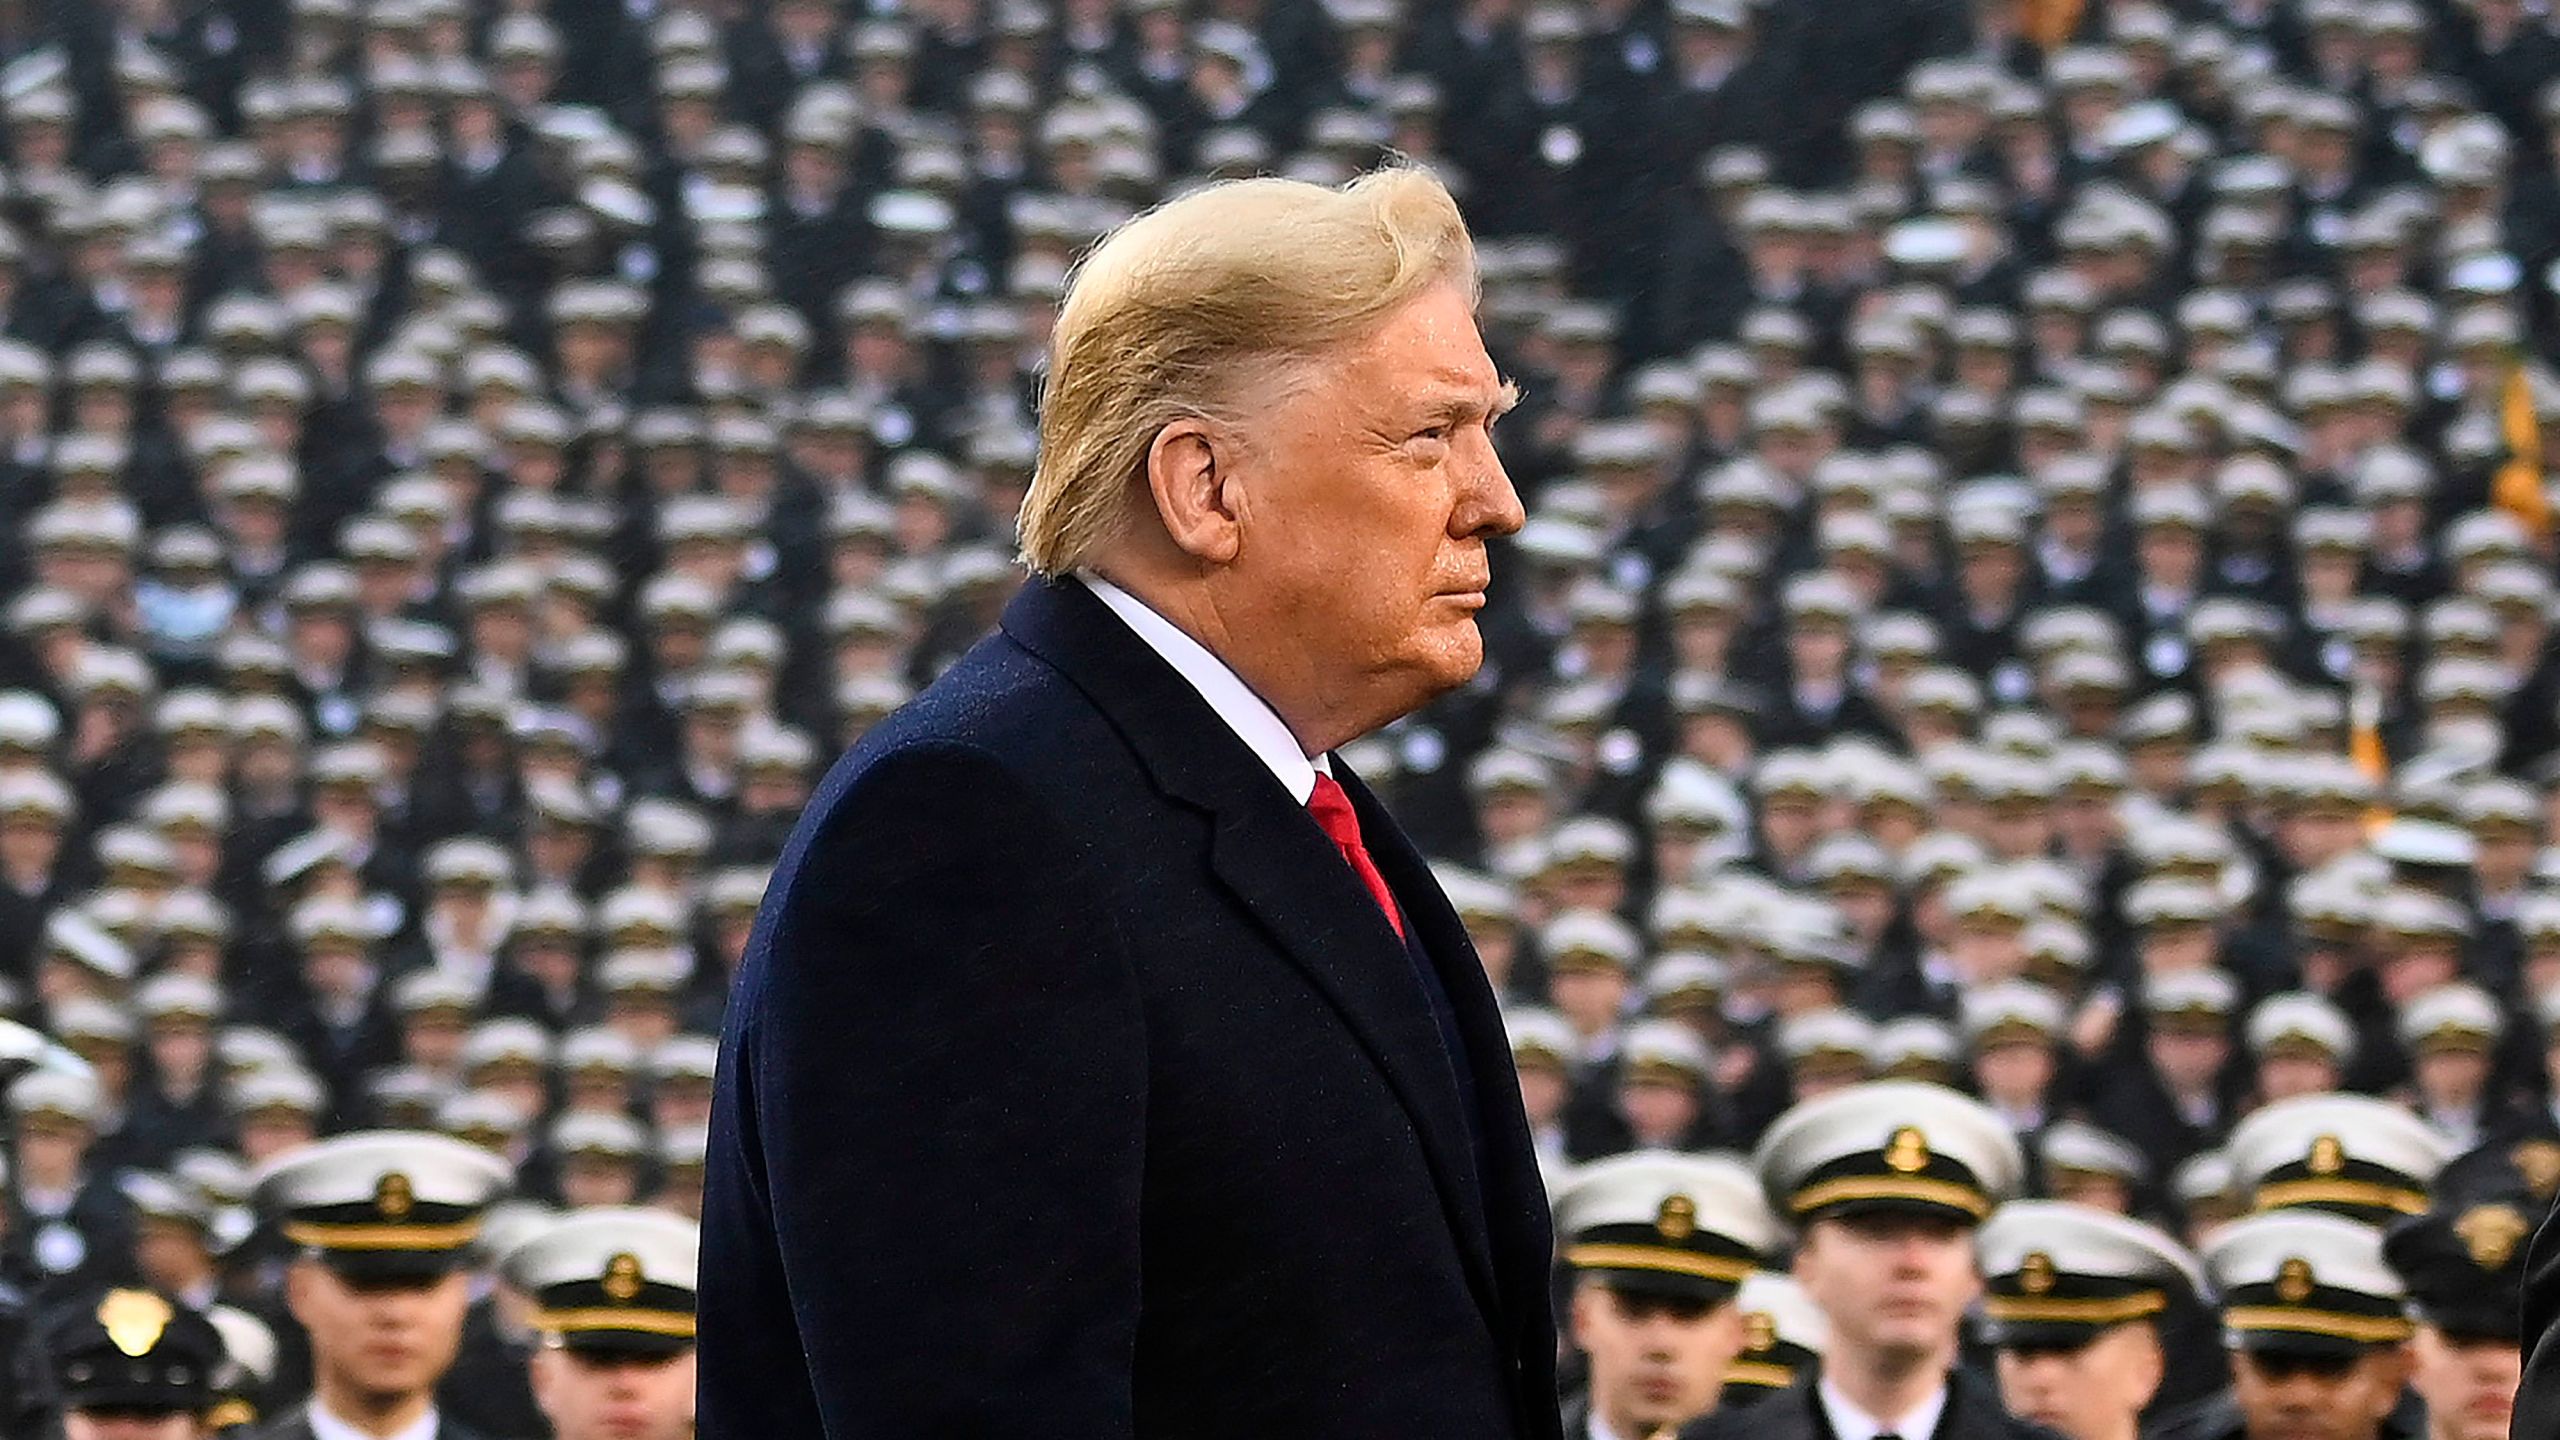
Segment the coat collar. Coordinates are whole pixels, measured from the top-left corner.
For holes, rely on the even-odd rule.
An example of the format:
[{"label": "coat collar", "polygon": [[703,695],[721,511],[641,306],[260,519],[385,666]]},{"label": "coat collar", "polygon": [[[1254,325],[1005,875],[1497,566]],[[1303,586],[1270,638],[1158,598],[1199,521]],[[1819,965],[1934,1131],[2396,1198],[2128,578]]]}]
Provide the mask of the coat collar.
[{"label": "coat collar", "polygon": [[[1034,579],[1008,604],[1000,626],[1015,642],[1052,665],[1105,715],[1161,793],[1210,817],[1209,870],[1332,1007],[1388,1081],[1420,1140],[1479,1305],[1497,1322],[1507,1311],[1495,1276],[1484,1189],[1477,1183],[1458,1092],[1435,1023],[1412,981],[1402,946],[1356,877],[1305,812],[1189,685],[1084,586],[1071,580]],[[1358,779],[1337,761],[1335,769],[1362,820],[1365,841],[1446,981],[1451,972],[1451,931],[1464,944],[1458,922],[1419,858]],[[1509,1051],[1495,1015],[1486,1036],[1490,994],[1479,972],[1470,986],[1451,986],[1470,1052],[1480,1056],[1488,1042]],[[1527,1154],[1523,1133],[1489,1132],[1489,1147]],[[1522,1127],[1510,1107],[1493,1106],[1514,1128]],[[1497,1200],[1518,1214],[1519,1201]]]}]

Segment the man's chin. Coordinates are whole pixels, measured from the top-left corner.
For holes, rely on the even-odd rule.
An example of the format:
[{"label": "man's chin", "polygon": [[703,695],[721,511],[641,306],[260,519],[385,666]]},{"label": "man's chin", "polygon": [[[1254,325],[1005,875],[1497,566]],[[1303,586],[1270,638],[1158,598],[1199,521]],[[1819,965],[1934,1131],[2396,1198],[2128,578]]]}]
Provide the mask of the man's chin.
[{"label": "man's chin", "polygon": [[1472,615],[1446,627],[1432,637],[1428,666],[1435,683],[1435,694],[1460,687],[1472,681],[1483,668],[1485,649],[1480,630]]}]

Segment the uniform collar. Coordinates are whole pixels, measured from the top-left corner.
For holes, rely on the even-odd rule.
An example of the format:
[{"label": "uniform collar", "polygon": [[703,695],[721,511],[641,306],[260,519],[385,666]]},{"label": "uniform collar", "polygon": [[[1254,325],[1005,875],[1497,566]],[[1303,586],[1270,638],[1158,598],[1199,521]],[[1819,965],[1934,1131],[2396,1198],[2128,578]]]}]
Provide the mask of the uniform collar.
[{"label": "uniform collar", "polygon": [[307,1420],[314,1440],[436,1440],[440,1424],[439,1412],[431,1405],[412,1425],[387,1435],[376,1436],[334,1416],[316,1396],[307,1405]]},{"label": "uniform collar", "polygon": [[1944,1381],[1913,1411],[1890,1422],[1868,1415],[1825,1377],[1817,1382],[1816,1397],[1835,1440],[1875,1440],[1888,1434],[1903,1440],[1930,1440],[1937,1430],[1949,1399],[1949,1389]]}]

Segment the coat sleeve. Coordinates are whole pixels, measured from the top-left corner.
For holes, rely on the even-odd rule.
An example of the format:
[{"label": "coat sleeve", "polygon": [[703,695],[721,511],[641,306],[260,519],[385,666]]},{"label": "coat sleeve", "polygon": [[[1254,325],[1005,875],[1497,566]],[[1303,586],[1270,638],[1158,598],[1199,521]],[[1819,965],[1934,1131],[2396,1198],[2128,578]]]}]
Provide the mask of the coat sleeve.
[{"label": "coat sleeve", "polygon": [[881,1440],[1061,1434],[1104,1440],[1133,1433],[1132,1364],[1139,1305],[1139,1223],[1146,1073],[1145,1034],[1135,978],[1076,840],[993,756],[964,746],[903,748],[872,764],[824,817],[765,919],[770,931],[738,1058],[773,1237],[824,1436]]},{"label": "coat sleeve", "polygon": [[2512,1417],[2511,1433],[2518,1436],[2545,1436],[2560,1432],[2560,1209],[2555,1209],[2541,1224],[2530,1245],[2521,1302],[2520,1333],[2524,1349],[2523,1374]]}]

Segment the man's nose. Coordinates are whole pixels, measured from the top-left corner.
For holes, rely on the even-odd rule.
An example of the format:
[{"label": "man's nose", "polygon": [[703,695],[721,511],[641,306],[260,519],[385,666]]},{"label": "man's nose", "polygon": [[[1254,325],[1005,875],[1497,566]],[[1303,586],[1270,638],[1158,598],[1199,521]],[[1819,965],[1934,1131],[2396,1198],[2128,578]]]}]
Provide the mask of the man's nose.
[{"label": "man's nose", "polygon": [[1515,533],[1525,524],[1525,509],[1491,441],[1482,439],[1483,453],[1456,515],[1456,532],[1463,538],[1487,538]]}]

